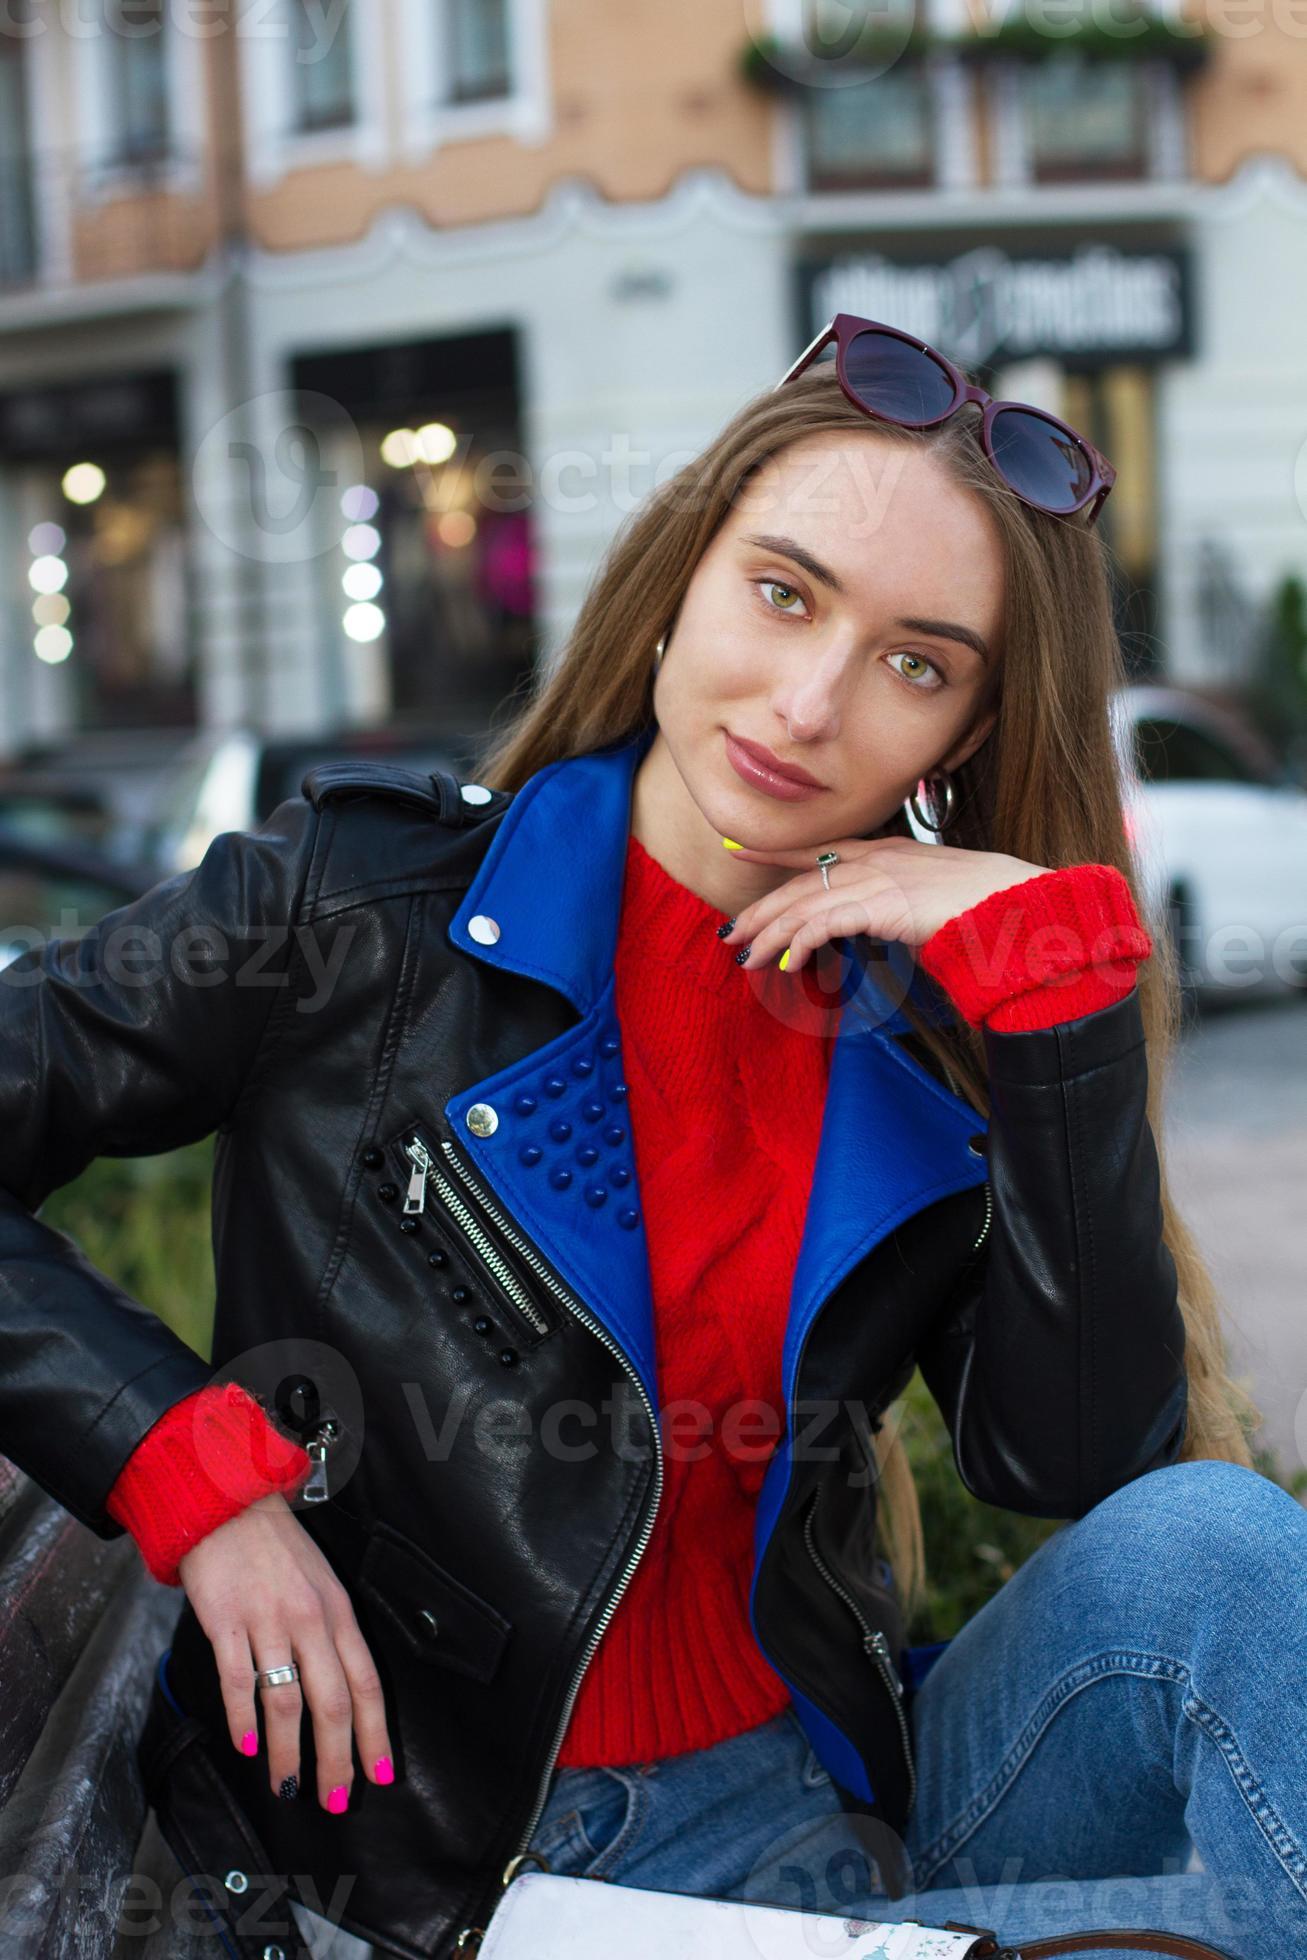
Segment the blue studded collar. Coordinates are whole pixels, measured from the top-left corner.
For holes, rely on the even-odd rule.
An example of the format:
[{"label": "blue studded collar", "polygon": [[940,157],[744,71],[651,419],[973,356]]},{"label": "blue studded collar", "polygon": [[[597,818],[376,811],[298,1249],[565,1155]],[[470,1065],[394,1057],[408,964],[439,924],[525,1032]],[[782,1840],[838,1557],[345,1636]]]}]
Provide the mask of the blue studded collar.
[{"label": "blue studded collar", "polygon": [[[448,930],[453,943],[478,960],[546,982],[575,1004],[580,1021],[543,1047],[448,1099],[445,1114],[470,1161],[581,1300],[590,1303],[628,1354],[653,1396],[655,1380],[652,1297],[635,1162],[626,1109],[614,968],[634,771],[654,735],[650,726],[603,749],[547,766],[530,778],[513,800]],[[853,976],[833,1044],[819,1151],[793,1290],[783,1363],[790,1381],[806,1326],[839,1280],[882,1236],[926,1202],[983,1180],[986,1167],[969,1142],[984,1127],[976,1113],[888,1037],[909,1023],[842,941]]]}]

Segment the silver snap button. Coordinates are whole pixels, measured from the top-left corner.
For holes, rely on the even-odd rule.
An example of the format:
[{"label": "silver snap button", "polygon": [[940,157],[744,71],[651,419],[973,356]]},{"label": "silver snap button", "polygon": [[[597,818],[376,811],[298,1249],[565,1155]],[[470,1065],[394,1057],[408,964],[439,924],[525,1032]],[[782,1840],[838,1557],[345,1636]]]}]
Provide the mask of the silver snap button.
[{"label": "silver snap button", "polygon": [[493,792],[485,786],[476,783],[462,784],[459,790],[462,798],[467,804],[480,806],[490,802]]},{"label": "silver snap button", "polygon": [[490,1104],[478,1103],[470,1107],[466,1114],[465,1122],[468,1129],[477,1137],[488,1137],[496,1131],[499,1119],[496,1111]]},{"label": "silver snap button", "polygon": [[233,1868],[226,1876],[224,1882],[227,1889],[234,1894],[243,1894],[248,1888],[248,1877],[241,1871]]},{"label": "silver snap button", "polygon": [[285,1960],[284,1949],[278,1944],[267,1944],[262,1951],[262,1960]]},{"label": "silver snap button", "polygon": [[436,1616],[428,1609],[420,1609],[418,1618],[424,1623],[425,1630],[433,1637],[438,1636],[439,1628]]},{"label": "silver snap button", "polygon": [[500,927],[494,919],[485,915],[474,915],[468,922],[469,936],[479,943],[488,945],[496,943],[500,936]]}]

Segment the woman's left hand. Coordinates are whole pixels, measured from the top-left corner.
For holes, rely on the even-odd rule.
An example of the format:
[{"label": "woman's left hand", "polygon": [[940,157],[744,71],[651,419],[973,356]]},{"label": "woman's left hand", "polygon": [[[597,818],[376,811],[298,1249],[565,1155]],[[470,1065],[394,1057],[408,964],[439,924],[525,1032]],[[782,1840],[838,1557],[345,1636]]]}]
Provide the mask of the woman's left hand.
[{"label": "woman's left hand", "polygon": [[[771,852],[742,847],[730,854],[753,862],[795,866],[796,875],[741,909],[724,943],[752,946],[747,966],[754,967],[789,950],[784,971],[793,973],[816,948],[839,937],[861,934],[918,948],[943,924],[990,895],[1049,870],[1005,854],[964,849],[895,836],[873,839],[843,838],[797,850]],[[825,889],[816,857],[823,850],[836,850],[839,862],[829,868],[830,890]]]}]

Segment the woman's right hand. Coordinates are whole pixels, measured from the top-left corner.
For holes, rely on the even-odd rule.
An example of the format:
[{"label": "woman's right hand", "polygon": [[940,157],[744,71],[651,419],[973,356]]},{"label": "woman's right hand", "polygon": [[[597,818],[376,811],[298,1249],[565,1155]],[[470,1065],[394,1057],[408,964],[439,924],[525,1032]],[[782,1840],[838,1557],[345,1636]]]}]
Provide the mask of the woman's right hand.
[{"label": "woman's right hand", "polygon": [[[178,1561],[178,1576],[215,1653],[233,1745],[245,1755],[244,1738],[258,1734],[258,1707],[261,1703],[272,1792],[279,1795],[284,1778],[299,1775],[303,1710],[306,1700],[313,1719],[319,1802],[326,1810],[344,1811],[353,1782],[352,1735],[369,1780],[380,1784],[394,1781],[381,1681],[355,1618],[350,1596],[317,1544],[280,1492],[263,1496],[208,1533]],[[258,1689],[255,1673],[293,1661],[299,1665],[300,1681]]]}]

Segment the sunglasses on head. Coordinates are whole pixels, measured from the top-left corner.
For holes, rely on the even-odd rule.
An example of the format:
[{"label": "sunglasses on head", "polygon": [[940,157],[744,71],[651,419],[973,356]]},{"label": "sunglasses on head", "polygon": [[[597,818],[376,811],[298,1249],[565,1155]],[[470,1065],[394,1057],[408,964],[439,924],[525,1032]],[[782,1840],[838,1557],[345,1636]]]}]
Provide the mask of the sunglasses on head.
[{"label": "sunglasses on head", "polygon": [[833,339],[836,346],[836,374],[845,397],[870,417],[913,428],[932,428],[969,403],[978,403],[983,411],[979,432],[983,449],[1005,483],[1027,504],[1052,514],[1069,515],[1092,503],[1086,523],[1092,526],[1117,476],[1114,467],[1091,443],[1056,417],[1027,403],[997,400],[967,380],[953,363],[927,344],[894,327],[846,313],[836,313],[776,386],[778,390],[801,374]]}]

